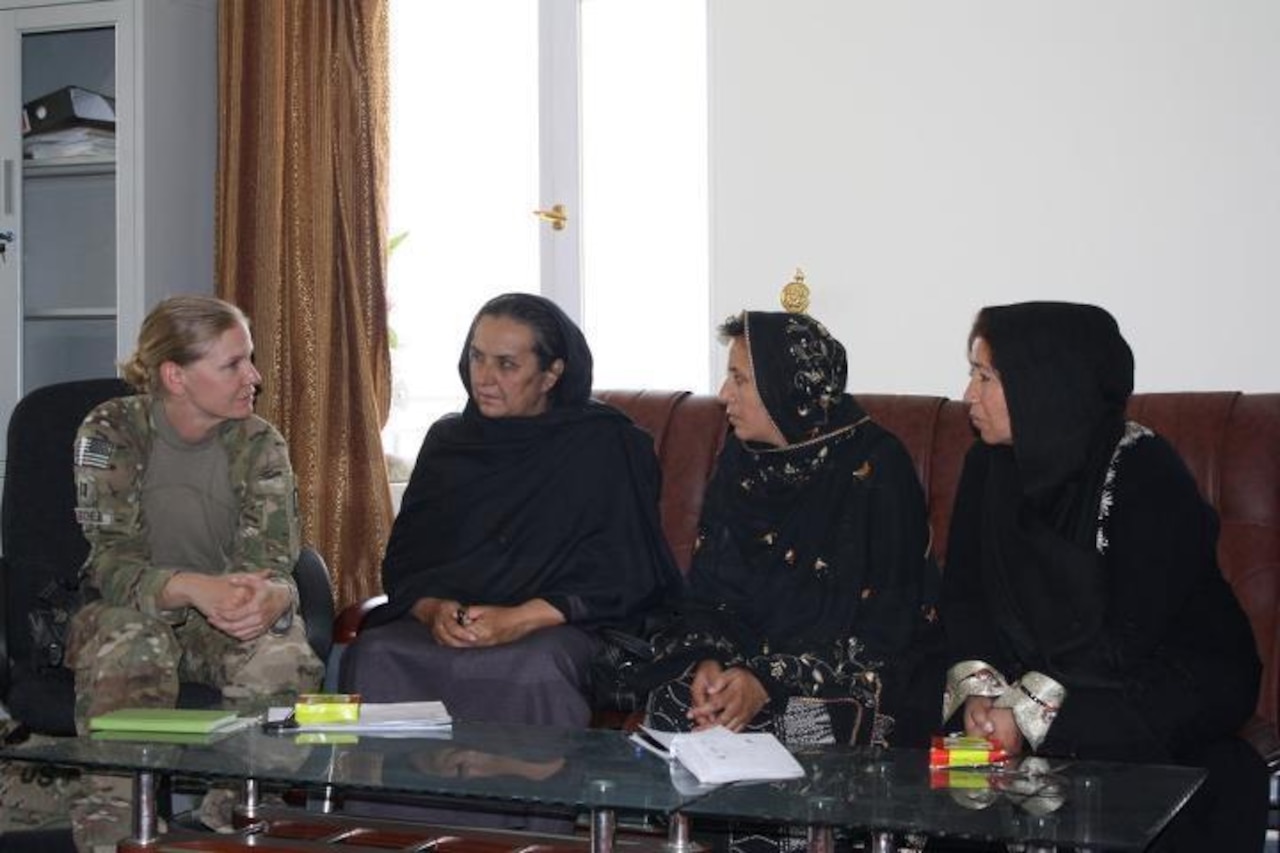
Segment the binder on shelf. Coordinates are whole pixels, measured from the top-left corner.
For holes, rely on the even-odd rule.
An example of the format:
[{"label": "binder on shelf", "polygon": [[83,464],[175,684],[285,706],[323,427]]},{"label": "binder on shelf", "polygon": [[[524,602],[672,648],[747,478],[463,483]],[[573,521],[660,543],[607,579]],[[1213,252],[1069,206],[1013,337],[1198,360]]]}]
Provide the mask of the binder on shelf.
[{"label": "binder on shelf", "polygon": [[27,102],[23,107],[22,125],[24,136],[36,135],[68,127],[81,126],[114,129],[116,124],[116,115],[114,98],[76,86],[66,86]]}]

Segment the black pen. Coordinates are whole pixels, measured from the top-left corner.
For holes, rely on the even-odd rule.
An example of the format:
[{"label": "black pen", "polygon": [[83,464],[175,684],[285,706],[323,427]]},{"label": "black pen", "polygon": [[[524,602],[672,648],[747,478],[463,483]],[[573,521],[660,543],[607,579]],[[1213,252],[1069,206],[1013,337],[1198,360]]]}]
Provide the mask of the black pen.
[{"label": "black pen", "polygon": [[269,733],[278,733],[299,728],[299,724],[294,713],[290,712],[286,717],[278,720],[273,720],[269,719],[269,712],[262,724],[262,731]]},{"label": "black pen", "polygon": [[660,758],[669,761],[674,758],[668,746],[662,743],[642,728],[631,732],[628,737],[631,742]]}]

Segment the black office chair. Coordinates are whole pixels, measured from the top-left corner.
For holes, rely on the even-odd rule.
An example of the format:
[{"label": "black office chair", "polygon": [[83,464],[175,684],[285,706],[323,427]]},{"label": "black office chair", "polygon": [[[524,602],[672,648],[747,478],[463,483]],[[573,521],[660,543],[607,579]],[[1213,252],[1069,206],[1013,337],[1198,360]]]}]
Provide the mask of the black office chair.
[{"label": "black office chair", "polygon": [[[74,735],[74,681],[72,671],[58,665],[62,653],[55,638],[32,616],[51,603],[69,601],[89,548],[74,517],[75,497],[71,449],[77,429],[92,407],[108,399],[134,393],[126,383],[115,378],[83,380],[50,385],[30,392],[14,408],[8,428],[6,470],[0,507],[0,600],[0,694],[12,717],[32,732],[51,735]],[[333,604],[329,574],[320,555],[305,547],[294,569],[309,642],[322,662],[327,660],[332,644]],[[220,691],[203,684],[185,683],[180,686],[179,707],[211,706],[220,702]]]}]

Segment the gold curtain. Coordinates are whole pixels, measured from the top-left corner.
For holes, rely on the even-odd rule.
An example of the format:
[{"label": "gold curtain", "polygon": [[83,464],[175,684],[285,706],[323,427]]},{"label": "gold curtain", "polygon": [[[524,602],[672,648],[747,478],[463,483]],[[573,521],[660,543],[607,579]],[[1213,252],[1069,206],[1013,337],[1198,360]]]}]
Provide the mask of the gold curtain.
[{"label": "gold curtain", "polygon": [[217,181],[217,278],[219,295],[243,308],[250,318],[263,385],[258,411],[285,434],[297,476],[304,538],[323,555],[334,577],[339,608],[376,593],[392,509],[380,434],[390,407],[390,374],[386,298],[386,196],[389,138],[389,76],[387,0],[221,0],[219,28],[219,161]]}]

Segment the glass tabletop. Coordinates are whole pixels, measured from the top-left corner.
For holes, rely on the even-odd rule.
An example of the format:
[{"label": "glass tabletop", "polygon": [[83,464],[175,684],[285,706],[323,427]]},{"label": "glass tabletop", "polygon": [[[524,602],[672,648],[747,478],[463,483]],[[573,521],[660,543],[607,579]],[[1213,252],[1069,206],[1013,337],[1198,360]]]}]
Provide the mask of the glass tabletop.
[{"label": "glass tabletop", "polygon": [[56,742],[11,746],[0,750],[0,757],[112,772],[148,771],[200,780],[253,778],[260,783],[300,787],[333,785],[343,790],[415,794],[663,814],[674,812],[707,790],[672,784],[672,768],[631,743],[624,732],[595,729],[579,730],[458,722],[450,729],[404,735],[266,733],[255,727],[197,742],[173,743],[138,740],[67,738]]},{"label": "glass tabletop", "polygon": [[1005,769],[961,769],[930,771],[925,750],[823,747],[794,751],[807,774],[800,780],[721,787],[682,809],[689,817],[708,816],[804,826],[819,826],[964,839],[1124,850],[1143,850],[1204,781],[1204,771],[1195,768],[1028,758]]},{"label": "glass tabletop", "polygon": [[800,748],[794,753],[806,771],[804,778],[786,782],[699,786],[688,772],[632,744],[624,732],[596,729],[576,730],[458,722],[451,729],[411,736],[271,734],[254,727],[194,744],[72,738],[0,748],[0,757],[115,772],[147,771],[202,780],[248,778],[292,787],[333,786],[345,791],[370,791],[666,815],[679,811],[699,824],[698,817],[956,838],[1123,849],[1143,849],[1203,782],[1204,771],[1182,767],[1029,759],[1007,769],[930,771],[926,751],[843,747]]}]

